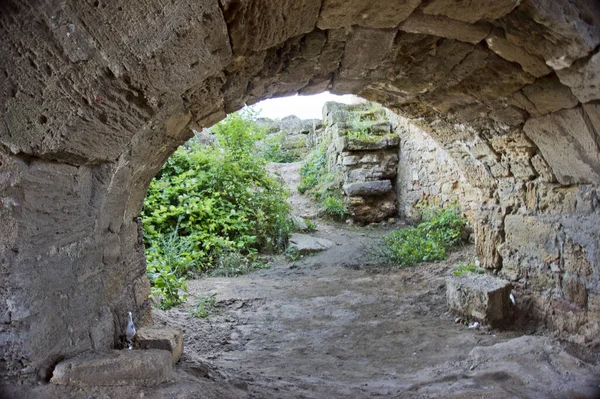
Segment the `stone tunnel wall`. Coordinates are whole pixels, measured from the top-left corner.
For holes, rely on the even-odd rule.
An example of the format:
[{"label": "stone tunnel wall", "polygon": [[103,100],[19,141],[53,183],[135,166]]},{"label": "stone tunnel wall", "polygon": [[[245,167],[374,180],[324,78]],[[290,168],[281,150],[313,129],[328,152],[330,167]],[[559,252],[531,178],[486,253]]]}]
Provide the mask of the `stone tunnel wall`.
[{"label": "stone tunnel wall", "polygon": [[599,341],[600,212],[598,186],[600,182],[600,95],[599,86],[600,4],[595,0],[483,0],[476,2],[441,0],[320,0],[271,2],[264,0],[211,0],[167,2],[148,1],[8,0],[0,4],[0,248],[0,372],[4,378],[25,379],[46,378],[55,361],[83,350],[110,348],[117,340],[129,309],[140,323],[149,315],[145,266],[136,219],[148,184],[172,151],[192,134],[190,128],[206,128],[246,104],[277,96],[315,93],[327,90],[340,94],[351,93],[381,103],[419,126],[456,160],[469,184],[483,192],[475,220],[478,259],[488,270],[516,280],[518,311],[540,318],[568,338]]}]

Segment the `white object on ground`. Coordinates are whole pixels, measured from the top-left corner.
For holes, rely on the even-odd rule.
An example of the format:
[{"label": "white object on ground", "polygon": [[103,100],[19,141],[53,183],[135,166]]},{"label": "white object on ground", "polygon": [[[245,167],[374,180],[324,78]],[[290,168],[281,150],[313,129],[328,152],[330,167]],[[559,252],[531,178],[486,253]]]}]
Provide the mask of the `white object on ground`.
[{"label": "white object on ground", "polygon": [[509,297],[513,305],[515,305],[516,304],[514,294],[513,296],[512,291],[509,295]]},{"label": "white object on ground", "polygon": [[126,329],[125,333],[127,342],[128,344],[128,349],[132,350],[132,342],[134,337],[136,333],[136,329],[132,319],[132,313],[128,311],[128,320]]},{"label": "white object on ground", "polygon": [[468,327],[468,329],[477,329],[479,326],[479,322],[475,322],[471,324]]}]

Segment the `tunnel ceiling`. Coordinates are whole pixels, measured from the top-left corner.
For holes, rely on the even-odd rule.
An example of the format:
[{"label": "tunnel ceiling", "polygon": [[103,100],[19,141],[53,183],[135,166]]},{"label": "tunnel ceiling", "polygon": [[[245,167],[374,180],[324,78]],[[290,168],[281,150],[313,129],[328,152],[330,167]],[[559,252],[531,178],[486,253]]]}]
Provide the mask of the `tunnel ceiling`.
[{"label": "tunnel ceiling", "polygon": [[[407,117],[432,135],[459,163],[469,182],[486,192],[476,224],[477,253],[484,266],[517,281],[538,274],[534,287],[549,294],[535,302],[541,318],[557,309],[555,296],[568,316],[555,327],[591,337],[600,313],[600,287],[598,283],[599,243],[593,238],[600,221],[597,186],[600,182],[600,3],[595,0],[305,0],[57,1],[12,0],[0,3],[0,108],[3,112],[0,127],[0,285],[2,333],[0,366],[10,375],[44,373],[57,359],[78,351],[110,347],[124,321],[125,309],[134,309],[140,320],[148,315],[148,284],[139,227],[135,222],[149,181],[176,147],[190,137],[190,127],[210,126],[242,106],[275,96],[323,92],[352,93],[378,102]],[[543,274],[557,258],[560,279]]]}]

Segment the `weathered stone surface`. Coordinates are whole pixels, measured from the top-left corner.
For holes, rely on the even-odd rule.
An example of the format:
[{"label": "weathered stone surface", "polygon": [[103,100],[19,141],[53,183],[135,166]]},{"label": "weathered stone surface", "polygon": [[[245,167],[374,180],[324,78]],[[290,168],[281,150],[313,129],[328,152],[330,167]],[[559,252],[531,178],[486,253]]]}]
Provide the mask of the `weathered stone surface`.
[{"label": "weathered stone surface", "polygon": [[392,191],[392,185],[390,180],[384,180],[380,181],[369,181],[357,183],[352,183],[344,185],[344,190],[347,196],[373,196],[382,195]]},{"label": "weathered stone surface", "polygon": [[562,109],[574,108],[578,103],[577,99],[572,94],[570,89],[562,84],[554,76],[541,78],[532,84],[524,87],[522,91],[529,101],[533,104],[534,108],[529,107],[527,110],[533,115],[545,114],[558,111]]},{"label": "weathered stone surface", "polygon": [[81,387],[98,386],[121,386],[125,385],[144,386],[155,386],[168,380],[171,375],[172,369],[171,354],[168,350],[124,350],[105,353],[87,353],[61,362],[57,364],[50,383],[61,385],[69,385]]},{"label": "weathered stone surface", "polygon": [[297,248],[299,254],[304,255],[324,251],[330,248],[336,244],[328,239],[319,238],[304,234],[295,233],[290,236],[289,241],[291,247]]},{"label": "weathered stone surface", "polygon": [[341,151],[365,151],[398,147],[400,141],[398,135],[393,134],[380,137],[363,139],[357,138],[350,138],[346,137],[340,138],[339,146]]},{"label": "weathered stone surface", "polygon": [[597,53],[589,59],[575,62],[571,67],[563,69],[557,71],[557,75],[562,83],[570,87],[574,95],[583,103],[595,100],[600,100],[600,68],[600,53]]},{"label": "weathered stone surface", "polygon": [[509,320],[511,313],[511,302],[509,297],[512,287],[510,283],[495,276],[487,274],[481,275],[466,273],[458,277],[454,276],[450,277],[446,280],[446,295],[449,308],[466,316],[474,318],[482,322],[495,326],[506,324]]},{"label": "weathered stone surface", "polygon": [[[299,2],[294,0],[281,1],[275,4],[267,0],[254,1],[248,0],[220,0],[231,40],[233,50],[235,54],[242,54],[248,51],[261,51],[278,44],[289,38],[310,32],[315,28],[321,5],[321,0],[311,0]],[[246,32],[254,32],[250,35]]]},{"label": "weathered stone surface", "polygon": [[393,45],[396,35],[396,31],[391,29],[386,30],[362,28],[355,28],[347,43],[341,65],[340,77],[347,77],[365,76],[372,70],[379,66],[386,58]]},{"label": "weathered stone surface", "polygon": [[506,40],[499,30],[486,38],[486,41],[490,49],[506,60],[519,63],[525,71],[536,77],[540,77],[548,74],[552,71],[545,63],[543,59],[529,53],[524,49]]},{"label": "weathered stone surface", "polygon": [[460,21],[437,15],[431,15],[419,13],[414,13],[398,27],[399,29],[406,32],[426,34],[454,39],[475,44],[478,43],[486,37],[492,28],[488,25],[484,24],[470,24]]},{"label": "weathered stone surface", "polygon": [[564,110],[550,114],[546,116],[529,119],[524,126],[524,131],[534,143],[538,146],[559,182],[563,184],[592,183],[600,184],[600,152],[598,148],[598,132],[585,121],[583,108]]},{"label": "weathered stone surface", "polygon": [[382,0],[375,0],[367,2],[360,0],[323,0],[321,11],[317,25],[321,29],[334,29],[356,25],[372,28],[393,28],[410,15],[421,2],[423,0],[400,0],[396,1]]},{"label": "weathered stone surface", "polygon": [[138,329],[135,338],[135,347],[141,349],[156,349],[170,351],[172,358],[172,363],[175,365],[183,353],[183,333],[181,329],[170,328],[166,327],[160,328],[143,327]]},{"label": "weathered stone surface", "polygon": [[600,4],[592,0],[577,0],[565,2],[550,0],[530,0],[521,3],[516,10],[501,20],[503,26],[509,41],[524,48],[528,53],[543,57],[548,65],[554,69],[559,70],[568,67],[576,60],[587,56],[600,42]]},{"label": "weathered stone surface", "polygon": [[482,20],[495,20],[511,12],[520,2],[519,0],[486,0],[475,2],[464,0],[454,1],[456,0],[433,0],[422,9],[426,14],[440,15],[444,15],[454,19],[472,23]]}]

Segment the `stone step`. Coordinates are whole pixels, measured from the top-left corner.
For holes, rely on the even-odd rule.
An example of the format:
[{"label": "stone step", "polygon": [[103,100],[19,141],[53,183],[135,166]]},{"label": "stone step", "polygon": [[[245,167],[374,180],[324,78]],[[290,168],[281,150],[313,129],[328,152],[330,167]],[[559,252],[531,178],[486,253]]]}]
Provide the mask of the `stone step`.
[{"label": "stone step", "polygon": [[168,380],[172,372],[172,355],[169,351],[156,349],[144,350],[115,350],[105,353],[84,353],[59,363],[55,368],[50,382],[59,385],[67,385],[80,387],[99,386],[123,386],[127,385],[140,386],[156,386]]},{"label": "stone step", "polygon": [[336,244],[328,239],[319,238],[304,234],[300,234],[296,233],[291,235],[289,239],[290,247],[294,247],[298,249],[298,253],[302,255],[324,251],[334,246]]},{"label": "stone step", "polygon": [[180,329],[166,327],[162,328],[141,327],[137,332],[134,343],[136,348],[143,349],[157,349],[169,351],[172,355],[172,360],[173,366],[179,360],[183,352],[183,331]]},{"label": "stone step", "polygon": [[451,309],[466,317],[475,319],[493,326],[501,326],[507,324],[510,318],[512,303],[509,296],[511,292],[512,288],[511,284],[507,281],[495,276],[487,274],[481,275],[470,273],[466,273],[460,276],[452,276],[447,279],[446,295],[448,304]]},{"label": "stone step", "polygon": [[343,185],[343,190],[348,197],[359,196],[379,196],[388,193],[392,191],[392,184],[390,180],[379,180],[377,181],[373,181],[359,182],[347,184]]}]

